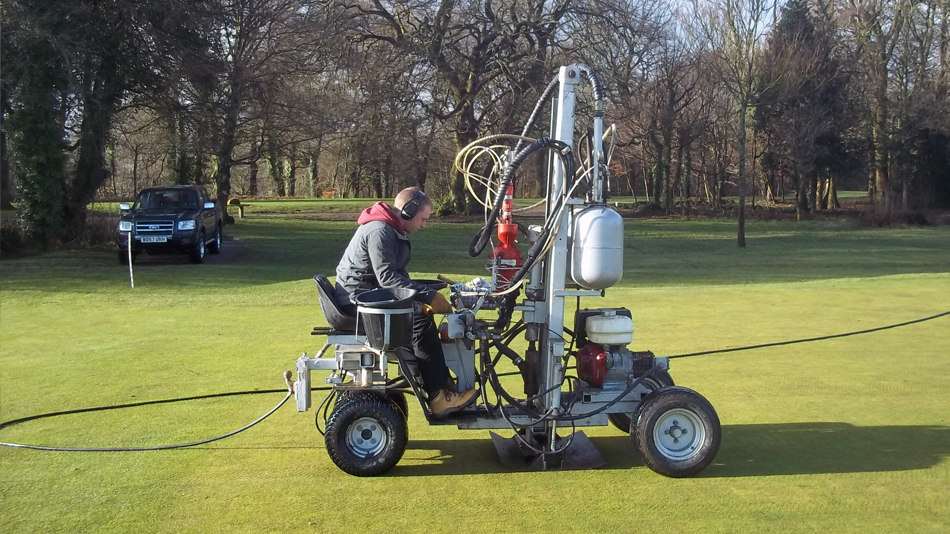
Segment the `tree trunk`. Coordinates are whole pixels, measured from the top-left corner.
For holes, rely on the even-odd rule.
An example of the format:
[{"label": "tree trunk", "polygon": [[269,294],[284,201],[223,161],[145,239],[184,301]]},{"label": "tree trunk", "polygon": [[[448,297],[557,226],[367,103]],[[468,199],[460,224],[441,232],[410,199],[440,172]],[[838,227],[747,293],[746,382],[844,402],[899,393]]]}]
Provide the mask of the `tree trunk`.
[{"label": "tree trunk", "polygon": [[274,184],[275,192],[279,197],[286,197],[286,183],[284,179],[284,171],[281,156],[275,140],[272,136],[268,136],[267,145],[268,143],[268,159],[270,175]]},{"label": "tree trunk", "polygon": [[889,143],[887,128],[888,118],[887,91],[887,71],[886,58],[881,58],[880,71],[874,81],[875,85],[872,106],[872,140],[874,155],[874,175],[875,202],[878,207],[889,211],[889,175],[888,171],[889,159],[888,143]]},{"label": "tree trunk", "polygon": [[691,210],[691,182],[690,184],[692,162],[691,155],[691,151],[687,150],[685,153],[684,172],[684,193],[686,209]]},{"label": "tree trunk", "polygon": [[669,210],[672,205],[672,185],[671,181],[672,147],[672,127],[664,127],[663,136],[663,143],[660,162],[661,173],[660,174],[660,181],[662,205],[665,210]]},{"label": "tree trunk", "polygon": [[[227,109],[222,126],[221,135],[216,153],[217,161],[217,168],[215,172],[215,183],[217,187],[217,206],[226,206],[231,193],[231,170],[233,163],[233,151],[239,119],[240,101],[238,97],[238,88],[232,87]],[[226,218],[226,220],[233,223],[233,219]]]},{"label": "tree trunk", "polygon": [[64,209],[64,222],[67,238],[77,238],[84,229],[88,204],[94,200],[96,193],[108,178],[109,172],[106,163],[106,154],[107,136],[111,126],[116,107],[121,98],[121,92],[109,75],[95,75],[95,79],[87,84],[87,90],[83,96],[83,114],[80,126],[78,155],[73,179]]},{"label": "tree trunk", "polygon": [[818,210],[818,200],[819,178],[817,170],[813,170],[811,180],[811,192],[810,190],[811,199],[810,204],[812,213],[816,213]]},{"label": "tree trunk", "polygon": [[308,155],[308,177],[310,181],[310,194],[315,197],[319,198],[321,192],[319,182],[319,162],[322,150],[322,134],[316,141],[315,148],[310,151]]},{"label": "tree trunk", "polygon": [[746,178],[745,174],[746,160],[746,145],[747,137],[745,125],[746,125],[746,118],[747,106],[744,101],[740,107],[739,126],[739,140],[738,187],[739,194],[738,217],[737,247],[746,248],[745,229],[745,184]]},{"label": "tree trunk", "polygon": [[173,158],[176,163],[175,168],[176,177],[175,178],[175,183],[183,185],[188,184],[190,171],[189,164],[185,124],[181,114],[175,114],[175,125],[173,126],[175,142],[173,146]]},{"label": "tree trunk", "polygon": [[259,196],[259,181],[258,177],[259,173],[259,159],[255,156],[249,161],[249,178],[248,182],[249,184],[248,192],[250,196]]},{"label": "tree trunk", "polygon": [[140,150],[137,144],[133,149],[133,157],[132,178],[132,190],[131,194],[134,195],[138,192],[137,186],[138,174],[138,170],[139,154]]},{"label": "tree trunk", "polygon": [[7,107],[7,99],[5,94],[0,104],[3,108],[2,115],[0,115],[0,209],[9,210],[13,209],[12,199],[13,195],[13,189],[11,186],[11,179],[7,141],[7,115],[6,111]]},{"label": "tree trunk", "polygon": [[[477,139],[477,123],[471,102],[462,105],[461,111],[456,116],[456,131],[454,135],[456,153]],[[455,168],[453,172],[452,192],[458,213],[469,214],[474,214],[478,207],[478,203],[473,201],[469,203],[463,175]],[[475,192],[480,193],[478,187]]]},{"label": "tree trunk", "polygon": [[297,148],[296,144],[292,144],[289,157],[288,186],[288,192],[290,197],[296,197],[297,166]]}]

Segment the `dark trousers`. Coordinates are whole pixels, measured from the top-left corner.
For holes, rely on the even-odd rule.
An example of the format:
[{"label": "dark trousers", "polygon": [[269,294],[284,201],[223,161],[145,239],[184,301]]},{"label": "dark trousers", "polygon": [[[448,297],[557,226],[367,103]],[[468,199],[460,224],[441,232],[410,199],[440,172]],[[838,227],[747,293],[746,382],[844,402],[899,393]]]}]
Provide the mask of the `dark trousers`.
[{"label": "dark trousers", "polygon": [[[421,377],[430,400],[435,398],[446,385],[449,377],[449,372],[445,362],[444,355],[439,337],[438,330],[432,317],[423,313],[420,306],[416,303],[413,318],[413,329],[412,348]],[[357,313],[357,306],[351,304],[342,307],[344,313],[355,317]]]},{"label": "dark trousers", "polygon": [[449,375],[436,325],[432,317],[417,310],[413,317],[413,333],[412,348],[417,360],[419,371],[430,400],[434,398],[446,385]]}]

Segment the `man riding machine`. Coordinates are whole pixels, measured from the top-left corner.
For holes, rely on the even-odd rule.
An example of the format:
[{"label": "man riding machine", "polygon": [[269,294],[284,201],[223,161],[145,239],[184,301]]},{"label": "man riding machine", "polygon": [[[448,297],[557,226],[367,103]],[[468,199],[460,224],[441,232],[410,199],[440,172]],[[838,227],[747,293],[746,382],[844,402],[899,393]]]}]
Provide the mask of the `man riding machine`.
[{"label": "man riding machine", "polygon": [[[314,335],[327,335],[327,342],[315,357],[302,356],[297,362],[298,377],[294,388],[299,412],[311,407],[311,370],[331,371],[325,382],[333,388],[317,409],[317,427],[326,422],[325,442],[330,458],[345,472],[359,476],[379,475],[395,467],[407,446],[408,394],[416,398],[429,425],[455,425],[460,429],[512,430],[510,439],[490,433],[502,462],[515,470],[590,469],[607,463],[578,426],[613,425],[630,434],[635,453],[654,471],[672,477],[690,476],[704,469],[714,459],[722,436],[718,416],[707,400],[693,390],[674,386],[667,359],[627,349],[633,338],[632,314],[627,308],[580,308],[580,298],[603,296],[623,275],[623,219],[605,203],[610,152],[603,152],[602,86],[589,66],[576,64],[562,67],[540,99],[521,136],[501,135],[481,139],[459,152],[455,166],[465,175],[470,192],[482,187],[487,221],[471,241],[468,252],[474,257],[484,251],[496,226],[499,243],[489,253],[490,279],[477,278],[469,282],[408,280],[408,234],[424,227],[432,206],[421,191],[412,190],[389,206],[381,202],[366,210],[337,270],[336,287],[319,274],[320,305],[331,328],[314,328]],[[516,173],[526,158],[543,154],[550,156],[543,223],[527,226],[514,222],[513,190]],[[583,161],[578,164],[574,149],[575,89],[585,79],[593,89],[594,124],[578,142]],[[541,108],[553,98],[552,137],[526,138]],[[572,322],[565,322],[566,301],[573,297],[578,303]],[[508,392],[513,375],[521,378],[523,394]],[[524,256],[514,243],[520,233],[528,247]],[[445,314],[437,329],[431,317],[433,312]],[[390,379],[390,363],[400,374]],[[362,252],[384,250],[374,258]],[[376,246],[394,238],[397,245]],[[448,287],[449,300],[437,292]],[[471,169],[487,169],[481,176]]]}]

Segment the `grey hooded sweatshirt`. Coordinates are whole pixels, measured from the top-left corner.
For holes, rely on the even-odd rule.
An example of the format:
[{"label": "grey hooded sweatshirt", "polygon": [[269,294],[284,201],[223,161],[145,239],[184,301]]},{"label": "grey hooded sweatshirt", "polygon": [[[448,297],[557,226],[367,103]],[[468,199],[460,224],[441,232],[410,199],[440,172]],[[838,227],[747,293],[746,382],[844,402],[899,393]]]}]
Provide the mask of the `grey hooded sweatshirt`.
[{"label": "grey hooded sweatshirt", "polygon": [[410,260],[411,246],[403,228],[402,222],[394,209],[384,202],[377,202],[363,211],[358,220],[359,226],[350,241],[336,270],[335,298],[341,307],[355,304],[354,295],[367,290],[377,288],[408,288],[417,290],[416,300],[426,304],[430,304],[436,293],[425,285],[411,280],[406,269]]}]

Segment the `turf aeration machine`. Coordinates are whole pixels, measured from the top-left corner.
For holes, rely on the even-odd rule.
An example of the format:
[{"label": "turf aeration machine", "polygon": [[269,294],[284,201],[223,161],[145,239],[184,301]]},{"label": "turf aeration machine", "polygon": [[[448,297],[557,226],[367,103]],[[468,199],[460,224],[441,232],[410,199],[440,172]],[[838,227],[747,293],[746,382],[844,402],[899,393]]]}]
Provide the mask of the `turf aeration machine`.
[{"label": "turf aeration machine", "polygon": [[[294,391],[299,412],[311,408],[311,370],[329,371],[330,392],[317,409],[317,429],[324,433],[327,451],[338,468],[357,476],[376,476],[393,468],[403,455],[408,439],[406,394],[417,399],[429,423],[468,429],[509,430],[511,438],[490,432],[502,463],[516,470],[591,469],[607,463],[579,427],[613,425],[630,435],[634,452],[654,471],[670,477],[691,476],[708,466],[718,451],[721,434],[719,418],[710,403],[695,391],[674,385],[667,359],[627,349],[633,338],[632,315],[626,308],[580,308],[580,298],[602,298],[605,290],[619,282],[623,272],[623,220],[604,200],[609,184],[608,166],[614,142],[604,152],[604,139],[614,139],[613,128],[603,131],[603,89],[595,73],[585,64],[562,66],[537,103],[521,135],[494,135],[479,140],[459,152],[455,166],[464,174],[469,191],[485,208],[485,224],[469,243],[470,256],[479,256],[497,234],[487,265],[491,275],[462,284],[443,279],[425,282],[435,289],[449,289],[454,311],[441,321],[440,334],[447,364],[457,378],[459,391],[480,388],[477,404],[437,420],[428,410],[410,349],[413,291],[378,289],[359,295],[356,329],[315,328],[313,334],[328,337],[315,357],[299,357]],[[527,226],[516,221],[513,203],[514,182],[523,163],[532,156],[547,156],[547,187],[543,223]],[[576,90],[586,84],[592,89],[592,125],[575,139]],[[550,135],[535,139],[527,136],[544,105],[551,105]],[[327,278],[316,276],[324,315],[338,314]],[[518,371],[503,373],[496,371],[502,357],[511,361]],[[566,299],[578,299],[573,321],[565,317]],[[517,392],[505,389],[517,380],[503,375],[516,375],[524,383]],[[519,234],[527,246],[524,255],[515,244]],[[389,363],[396,364],[399,374],[390,378]]]}]

